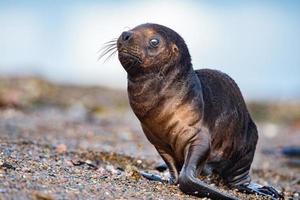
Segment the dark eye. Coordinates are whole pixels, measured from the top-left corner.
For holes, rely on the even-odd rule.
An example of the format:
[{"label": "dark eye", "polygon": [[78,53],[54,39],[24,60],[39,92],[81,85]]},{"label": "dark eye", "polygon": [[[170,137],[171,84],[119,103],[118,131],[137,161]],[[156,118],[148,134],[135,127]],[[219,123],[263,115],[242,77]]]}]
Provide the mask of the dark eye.
[{"label": "dark eye", "polygon": [[159,40],[156,38],[154,38],[149,41],[150,46],[155,47],[157,47],[159,44]]}]

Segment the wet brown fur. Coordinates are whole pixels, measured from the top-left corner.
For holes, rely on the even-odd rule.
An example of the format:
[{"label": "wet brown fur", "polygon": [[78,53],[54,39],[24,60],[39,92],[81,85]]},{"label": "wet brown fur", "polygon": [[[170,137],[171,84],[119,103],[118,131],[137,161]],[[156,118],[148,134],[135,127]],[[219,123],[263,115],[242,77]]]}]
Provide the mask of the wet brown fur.
[{"label": "wet brown fur", "polygon": [[[207,196],[214,199],[235,199],[229,196],[224,195],[196,178],[205,169],[209,169],[219,174],[231,186],[236,186],[250,182],[249,172],[255,150],[258,137],[256,128],[247,109],[241,93],[235,82],[227,75],[219,71],[207,69],[193,70],[189,53],[186,45],[181,37],[169,28],[155,24],[144,24],[130,30],[130,39],[123,41],[119,38],[118,45],[119,60],[128,74],[128,93],[130,105],[140,122],[146,137],[155,147],[168,166],[171,176],[171,182],[180,184],[180,188],[185,192],[194,195],[199,192],[198,196]],[[160,37],[160,46],[155,49],[149,48],[148,40],[154,37]]]}]

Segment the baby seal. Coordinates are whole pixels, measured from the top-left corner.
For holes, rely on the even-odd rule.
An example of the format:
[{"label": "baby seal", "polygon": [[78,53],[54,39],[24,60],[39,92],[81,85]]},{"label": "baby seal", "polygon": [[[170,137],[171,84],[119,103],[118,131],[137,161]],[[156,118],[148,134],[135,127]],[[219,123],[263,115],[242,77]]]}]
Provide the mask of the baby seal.
[{"label": "baby seal", "polygon": [[[170,173],[170,183],[177,184],[184,193],[200,197],[208,197],[212,199],[238,199],[227,194],[222,193],[215,188],[206,184],[197,177],[200,173],[208,170],[218,174],[231,187],[247,193],[254,193],[271,197],[273,199],[278,199],[282,197],[276,190],[271,187],[251,183],[249,173],[253,159],[258,138],[257,129],[248,111],[241,93],[236,83],[227,75],[219,71],[207,69],[193,70],[191,59],[188,48],[181,36],[171,29],[161,25],[148,23],[140,25],[129,31],[123,32],[117,41],[118,58],[128,75],[128,93],[130,105],[138,119],[147,138],[152,143],[167,165]],[[154,180],[153,176],[145,173],[144,176]]]}]

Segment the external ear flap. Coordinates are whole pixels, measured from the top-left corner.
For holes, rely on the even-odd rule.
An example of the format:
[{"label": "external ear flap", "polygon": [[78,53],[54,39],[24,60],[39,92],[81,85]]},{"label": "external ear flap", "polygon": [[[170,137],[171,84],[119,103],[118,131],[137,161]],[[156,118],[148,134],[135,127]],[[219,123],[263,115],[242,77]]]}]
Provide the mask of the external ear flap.
[{"label": "external ear flap", "polygon": [[180,51],[179,50],[176,44],[172,44],[172,49],[173,53],[177,53],[176,54]]}]

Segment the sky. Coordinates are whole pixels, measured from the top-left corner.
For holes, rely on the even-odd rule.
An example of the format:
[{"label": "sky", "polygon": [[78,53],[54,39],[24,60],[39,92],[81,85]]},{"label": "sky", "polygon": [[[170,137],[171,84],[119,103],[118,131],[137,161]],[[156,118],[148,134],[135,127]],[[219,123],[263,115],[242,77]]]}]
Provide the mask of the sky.
[{"label": "sky", "polygon": [[0,76],[11,75],[34,75],[41,76],[56,82],[90,85],[102,85],[118,88],[126,88],[126,74],[116,56],[107,61],[97,60],[99,56],[98,50],[108,41],[119,36],[122,32],[143,23],[149,22],[162,24],[171,28],[180,34],[185,40],[190,50],[193,65],[195,69],[207,68],[218,69],[230,75],[238,84],[246,98],[254,100],[289,100],[300,99],[300,1],[231,1],[156,1],[98,1],[90,0],[80,1],[76,0],[10,1],[0,1]]}]

